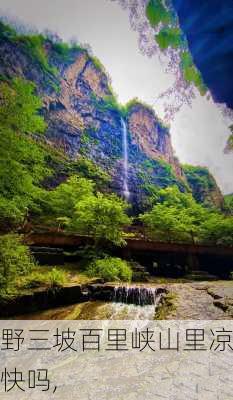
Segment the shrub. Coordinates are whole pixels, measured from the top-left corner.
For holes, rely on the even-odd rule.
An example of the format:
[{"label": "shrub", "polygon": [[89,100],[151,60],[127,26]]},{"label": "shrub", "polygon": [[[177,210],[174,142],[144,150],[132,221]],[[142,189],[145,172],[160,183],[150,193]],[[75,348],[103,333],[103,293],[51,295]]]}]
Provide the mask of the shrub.
[{"label": "shrub", "polygon": [[33,259],[27,246],[23,244],[21,236],[14,234],[8,234],[0,237],[0,288],[4,289],[8,289],[14,282],[16,277],[20,275],[25,275],[31,271],[34,264]]},{"label": "shrub", "polygon": [[54,267],[52,270],[48,271],[44,271],[42,270],[41,272],[37,270],[32,271],[32,273],[23,278],[20,283],[20,287],[22,287],[26,289],[34,289],[43,286],[50,287],[50,288],[62,286],[65,283],[66,279],[66,272],[61,270]]},{"label": "shrub", "polygon": [[16,37],[16,41],[22,43],[24,46],[27,52],[32,58],[38,62],[44,72],[56,76],[58,72],[56,68],[50,65],[47,54],[46,55],[45,44],[46,40],[44,36],[40,34],[34,34],[30,35],[19,35]]},{"label": "shrub", "polygon": [[22,287],[25,289],[33,289],[43,286],[41,285],[45,285],[49,282],[46,281],[48,280],[46,274],[41,272],[33,271],[31,274],[23,278],[23,283]]},{"label": "shrub", "polygon": [[125,281],[131,281],[132,277],[132,271],[130,267],[126,261],[119,259],[121,258],[109,257],[105,257],[107,258],[95,260],[89,267],[88,266],[87,272],[90,277],[100,277],[104,279],[106,281],[118,280]]},{"label": "shrub", "polygon": [[66,275],[64,271],[60,270],[56,269],[58,268],[53,268],[49,274],[49,283],[51,287],[57,287],[61,286],[65,283],[66,277]]}]

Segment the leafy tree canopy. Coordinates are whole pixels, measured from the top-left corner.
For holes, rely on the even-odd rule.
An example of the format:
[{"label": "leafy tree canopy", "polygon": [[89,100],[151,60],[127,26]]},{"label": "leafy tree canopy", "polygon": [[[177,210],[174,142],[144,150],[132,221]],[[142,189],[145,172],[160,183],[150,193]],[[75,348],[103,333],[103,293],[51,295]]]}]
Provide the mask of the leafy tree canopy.
[{"label": "leafy tree canopy", "polygon": [[54,190],[46,194],[49,213],[53,213],[59,223],[71,230],[79,233],[92,235],[96,241],[102,240],[106,240],[118,245],[124,244],[123,235],[123,229],[125,225],[129,225],[131,221],[126,212],[128,207],[127,203],[114,194],[104,194],[96,191],[94,181],[74,175],[70,177],[67,181],[61,184]]},{"label": "leafy tree canopy", "polygon": [[74,175],[67,179],[67,181],[61,184],[54,190],[46,194],[48,205],[50,209],[49,211],[53,214],[58,217],[66,217],[72,219],[74,215],[76,204],[84,198],[88,199],[91,196],[93,196],[95,184],[90,180]]},{"label": "leafy tree canopy", "polygon": [[13,285],[16,277],[20,275],[24,275],[30,272],[34,265],[34,261],[31,256],[28,247],[23,244],[22,239],[19,235],[8,234],[0,237],[0,294],[10,289]]},{"label": "leafy tree canopy", "polygon": [[122,200],[113,194],[105,195],[101,193],[97,193],[97,195],[83,198],[80,202],[78,202],[75,208],[75,213],[73,221],[73,227],[79,231],[84,233],[88,233],[94,236],[97,241],[103,239],[112,242],[117,245],[121,245],[125,243],[123,237],[123,228],[131,222],[129,217],[126,215],[127,203]]},{"label": "leafy tree canopy", "polygon": [[190,193],[180,193],[177,187],[167,187],[169,188],[159,190],[156,194],[155,203],[151,211],[140,216],[141,221],[145,224],[149,234],[153,239],[165,241],[169,241],[194,242],[198,241],[206,243],[233,245],[233,217],[227,217],[219,212],[208,209],[197,203]]},{"label": "leafy tree canopy", "polygon": [[38,114],[42,104],[39,98],[34,95],[34,84],[18,78],[8,81],[0,81],[0,133],[1,137],[0,146],[0,220],[2,224],[7,223],[13,224],[22,221],[28,210],[35,203],[35,199],[39,196],[39,183],[49,172],[46,167],[45,158],[45,154],[33,138],[31,134],[43,133],[46,127],[45,120]]}]

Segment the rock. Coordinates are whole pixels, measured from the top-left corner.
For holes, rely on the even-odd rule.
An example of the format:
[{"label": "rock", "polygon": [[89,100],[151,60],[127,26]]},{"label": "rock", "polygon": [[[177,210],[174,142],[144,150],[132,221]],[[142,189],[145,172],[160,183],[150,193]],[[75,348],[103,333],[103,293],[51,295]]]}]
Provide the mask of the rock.
[{"label": "rock", "polygon": [[216,300],[213,302],[215,306],[221,308],[224,312],[227,311],[228,307],[227,303],[226,305],[224,301],[225,300],[219,300],[221,299],[217,300]]},{"label": "rock", "polygon": [[[147,185],[152,184],[162,187],[176,185],[183,191],[188,189],[187,178],[195,196],[200,195],[200,201],[204,201],[207,197],[216,204],[221,202],[221,195],[216,186],[207,188],[203,196],[201,187],[191,181],[188,175],[183,173],[183,169],[174,154],[169,131],[158,118],[152,108],[137,101],[132,101],[123,111],[118,104],[112,92],[109,78],[103,66],[89,54],[87,50],[77,47],[71,48],[64,53],[59,50],[59,44],[53,44],[49,39],[45,39],[41,51],[45,52],[47,59],[46,67],[23,39],[18,41],[7,34],[0,39],[0,52],[1,58],[0,75],[10,77],[19,76],[32,81],[36,84],[36,88],[43,101],[43,114],[47,123],[46,142],[51,145],[63,149],[71,159],[75,159],[81,154],[88,158],[108,172],[111,178],[109,189],[122,196],[123,192],[123,180],[124,174],[122,117],[127,125],[128,156],[128,184],[130,195],[130,200],[133,205],[132,213],[141,212],[146,208]],[[54,182],[49,181],[49,187],[54,187],[66,178],[66,174],[58,163],[55,167]]]},{"label": "rock", "polygon": [[200,203],[204,203],[204,202],[222,209],[224,201],[223,196],[214,178],[211,174],[207,168],[201,167],[196,167],[187,165],[183,167],[184,173],[188,182],[188,183],[192,190],[194,198]]}]

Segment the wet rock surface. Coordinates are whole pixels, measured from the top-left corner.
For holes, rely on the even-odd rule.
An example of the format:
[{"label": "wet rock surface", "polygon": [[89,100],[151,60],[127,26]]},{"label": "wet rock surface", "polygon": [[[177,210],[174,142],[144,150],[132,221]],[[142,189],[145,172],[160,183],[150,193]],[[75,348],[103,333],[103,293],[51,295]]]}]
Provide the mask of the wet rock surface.
[{"label": "wet rock surface", "polygon": [[228,284],[230,285],[223,287],[218,285],[214,285],[208,288],[207,290],[214,300],[214,305],[219,308],[223,310],[230,318],[233,318],[233,289],[232,285]]},{"label": "wet rock surface", "polygon": [[[220,281],[212,283],[206,282],[195,283],[197,282],[179,283],[147,284],[137,284],[138,287],[156,290],[157,294],[166,292],[170,298],[173,306],[168,310],[162,319],[173,320],[224,320],[233,319],[233,282],[227,281]],[[18,316],[17,319],[94,319],[155,319],[157,304],[148,304],[143,306],[135,304],[129,304],[118,302],[110,301],[108,296],[112,296],[116,286],[112,285],[93,284],[92,287],[92,299],[90,302],[90,295],[75,304],[56,306],[45,311],[39,311],[32,313]],[[82,296],[86,293],[82,289]],[[101,294],[102,287],[105,287]]]},{"label": "wet rock surface", "polygon": [[203,282],[199,283],[184,283],[167,285],[168,290],[174,295],[174,301],[175,309],[168,315],[166,319],[188,319],[205,320],[212,319],[210,320],[233,319],[233,284],[229,282],[220,281],[215,283],[207,283]]}]

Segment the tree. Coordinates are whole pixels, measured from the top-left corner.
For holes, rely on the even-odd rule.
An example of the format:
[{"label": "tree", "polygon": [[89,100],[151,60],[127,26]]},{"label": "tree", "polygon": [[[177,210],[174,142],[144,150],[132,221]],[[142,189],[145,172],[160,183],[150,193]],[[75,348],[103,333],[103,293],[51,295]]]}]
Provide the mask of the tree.
[{"label": "tree", "polygon": [[151,212],[144,214],[140,218],[143,222],[147,228],[150,236],[157,240],[170,241],[190,241],[194,242],[198,235],[199,231],[199,224],[197,224],[197,219],[195,215],[191,209],[182,209],[176,206],[168,206],[164,204],[159,204],[154,206]]},{"label": "tree", "polygon": [[92,195],[81,200],[76,204],[74,217],[71,222],[72,228],[84,234],[89,234],[93,236],[97,242],[100,240],[106,240],[118,245],[123,245],[125,242],[123,236],[123,230],[124,226],[129,225],[132,220],[126,215],[126,211],[128,204],[113,194],[109,195],[105,195],[101,193],[97,193],[97,195]]},{"label": "tree", "polygon": [[162,189],[158,192],[157,201],[150,212],[140,216],[140,218],[147,228],[149,235],[155,239],[167,241],[191,241],[194,243],[196,239],[198,239],[201,226],[209,214],[209,211],[199,204],[197,204],[190,193],[182,193],[175,187],[169,187],[165,189]]},{"label": "tree", "polygon": [[227,215],[233,215],[233,194],[228,194],[230,195],[225,195],[224,198],[224,211],[225,211]]},{"label": "tree", "polygon": [[29,250],[28,247],[23,244],[22,239],[19,235],[9,234],[0,237],[0,291],[9,289],[14,283],[15,277],[29,273],[34,265],[34,262]]},{"label": "tree", "polygon": [[219,213],[210,213],[209,218],[204,221],[201,227],[201,232],[200,237],[203,242],[208,243],[220,245],[233,246],[233,216],[228,217],[223,215]]},{"label": "tree", "polygon": [[16,133],[43,133],[46,127],[46,125],[42,117],[38,113],[42,106],[41,100],[34,93],[35,89],[35,85],[31,82],[19,78],[15,78],[10,81],[2,81],[0,84],[0,125],[2,130],[4,128]]},{"label": "tree", "polygon": [[111,179],[108,173],[102,169],[102,168],[86,157],[84,156],[79,155],[79,157],[73,162],[72,163],[72,168],[77,172],[80,177],[82,177],[93,180],[95,182],[97,190],[102,190],[108,187],[110,183]]},{"label": "tree", "polygon": [[67,179],[67,181],[61,184],[55,190],[46,193],[48,212],[54,215],[59,224],[70,230],[83,234],[92,235],[97,242],[101,240],[107,240],[116,244],[123,244],[123,227],[131,223],[131,219],[127,216],[126,211],[128,204],[117,196],[113,194],[104,194],[99,192],[95,193],[95,184],[92,180],[73,175]]},{"label": "tree", "polygon": [[46,167],[45,154],[33,138],[32,134],[44,132],[46,125],[43,119],[38,113],[42,105],[41,101],[34,93],[35,88],[33,84],[20,78],[16,78],[10,81],[4,81],[0,82],[0,131],[1,138],[0,145],[0,220],[1,224],[9,225],[21,223],[24,218],[39,196],[41,190],[39,184],[49,172],[48,168]]},{"label": "tree", "polygon": [[93,196],[95,185],[92,181],[85,178],[81,178],[77,175],[73,175],[67,179],[67,181],[61,184],[55,189],[44,195],[47,197],[47,205],[53,214],[58,217],[65,217],[71,219],[74,217],[75,209],[76,205],[80,200],[90,198],[88,197]]},{"label": "tree", "polygon": [[197,241],[204,243],[233,245],[233,217],[228,217],[221,213],[212,209],[206,208],[195,201],[191,194],[182,193],[175,187],[169,187],[159,191],[157,197],[156,203],[150,212],[140,216],[147,229],[150,236],[156,240],[188,242],[192,241],[194,243]]}]

